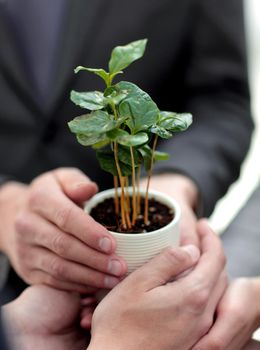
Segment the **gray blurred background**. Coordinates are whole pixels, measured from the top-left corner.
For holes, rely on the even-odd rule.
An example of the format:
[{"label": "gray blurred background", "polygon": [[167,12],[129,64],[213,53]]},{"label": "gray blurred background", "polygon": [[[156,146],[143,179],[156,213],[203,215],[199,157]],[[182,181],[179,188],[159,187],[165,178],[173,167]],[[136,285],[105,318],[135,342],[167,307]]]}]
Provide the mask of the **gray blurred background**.
[{"label": "gray blurred background", "polygon": [[[252,111],[255,121],[256,127],[252,142],[251,148],[243,165],[241,175],[238,181],[233,185],[231,187],[225,198],[219,201],[215,210],[210,219],[211,226],[219,233],[223,232],[223,231],[245,202],[259,182],[260,178],[260,0],[244,0],[245,6],[245,19],[246,23],[247,39],[249,58],[249,72],[252,101]],[[260,214],[260,207],[259,209],[259,216]]]}]

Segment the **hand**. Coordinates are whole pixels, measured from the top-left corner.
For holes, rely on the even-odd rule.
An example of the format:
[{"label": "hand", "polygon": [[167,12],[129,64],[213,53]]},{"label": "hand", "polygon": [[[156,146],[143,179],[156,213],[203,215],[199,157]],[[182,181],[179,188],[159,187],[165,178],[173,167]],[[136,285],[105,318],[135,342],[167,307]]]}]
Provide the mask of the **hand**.
[{"label": "hand", "polygon": [[[181,240],[181,245],[193,244],[199,247],[199,241],[196,229],[196,225],[197,219],[195,213],[195,209],[197,205],[198,199],[198,191],[196,185],[187,177],[183,175],[177,174],[162,174],[158,175],[153,175],[151,179],[150,188],[163,192],[171,196],[177,200],[180,205],[181,209],[181,220],[180,224]],[[142,187],[146,187],[146,180],[141,180]]]},{"label": "hand", "polygon": [[81,307],[80,299],[78,294],[61,291],[42,285],[27,288],[15,301],[8,304],[3,307],[3,318],[7,325],[7,335],[14,349],[25,350],[37,349],[38,350],[44,349],[51,350],[80,350],[85,349],[89,341],[87,333],[83,333],[79,326],[78,320]]},{"label": "hand", "polygon": [[[92,321],[92,338],[88,350],[108,349],[113,350],[121,349],[130,350],[134,349],[165,350],[179,349],[188,350],[200,338],[207,333],[213,322],[214,312],[219,301],[226,287],[227,282],[223,274],[225,260],[219,238],[210,230],[203,220],[197,227],[201,240],[202,253],[199,259],[199,250],[194,246],[189,246],[178,248],[168,248],[142,267],[131,274],[112,290],[101,302],[95,310]],[[188,274],[178,278],[182,272],[189,270]]]},{"label": "hand", "polygon": [[259,304],[260,286],[260,279],[257,278],[253,279],[239,278],[230,285],[223,297],[217,309],[217,319],[209,333],[194,346],[194,350],[214,349],[225,350],[237,350],[244,349],[245,344],[251,339],[253,333],[260,325],[260,308]]},{"label": "hand", "polygon": [[257,341],[252,339],[245,345],[247,346],[243,347],[243,350],[260,350],[260,343]]},{"label": "hand", "polygon": [[80,206],[85,201],[89,199],[97,190],[97,186],[78,170],[70,168],[62,168],[44,174],[38,177],[28,186],[17,183],[6,184],[0,191],[0,245],[9,258],[18,275],[29,284],[47,284],[61,289],[77,291],[84,293],[89,291],[89,286],[100,288],[111,288],[119,282],[121,276],[125,274],[127,267],[125,262],[114,254],[116,246],[115,240],[104,227],[93,220]]}]

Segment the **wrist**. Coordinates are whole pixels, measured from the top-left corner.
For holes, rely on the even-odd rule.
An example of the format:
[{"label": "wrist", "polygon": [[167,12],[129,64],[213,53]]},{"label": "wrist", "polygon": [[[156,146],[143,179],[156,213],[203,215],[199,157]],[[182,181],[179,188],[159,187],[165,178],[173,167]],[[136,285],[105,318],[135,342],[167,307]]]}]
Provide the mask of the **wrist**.
[{"label": "wrist", "polygon": [[199,199],[199,191],[196,185],[192,180],[192,179],[187,176],[182,174],[172,173],[166,173],[162,174],[153,176],[151,184],[158,178],[158,181],[160,178],[160,182],[164,182],[168,184],[167,188],[167,192],[179,201],[179,202],[187,204],[190,208],[191,207],[195,212],[197,207]]},{"label": "wrist", "polygon": [[8,246],[13,243],[10,239],[11,229],[10,223],[14,221],[14,217],[17,211],[20,207],[21,203],[24,199],[24,196],[27,186],[23,184],[13,181],[9,181],[5,183],[0,187],[0,223],[1,221],[0,230],[0,251],[2,251],[8,255]]}]

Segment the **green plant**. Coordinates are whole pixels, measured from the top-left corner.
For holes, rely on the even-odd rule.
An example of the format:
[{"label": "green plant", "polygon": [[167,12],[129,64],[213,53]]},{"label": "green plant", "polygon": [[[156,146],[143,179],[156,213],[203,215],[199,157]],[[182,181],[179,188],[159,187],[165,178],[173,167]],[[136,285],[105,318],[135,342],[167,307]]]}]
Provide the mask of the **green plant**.
[{"label": "green plant", "polygon": [[[84,146],[90,146],[96,150],[96,155],[102,169],[112,174],[114,178],[115,192],[115,206],[117,215],[122,217],[120,221],[123,229],[127,229],[134,225],[137,217],[140,213],[140,192],[139,188],[141,169],[142,164],[147,172],[148,179],[146,191],[144,211],[143,215],[145,224],[148,225],[148,194],[153,165],[155,161],[168,159],[169,155],[156,150],[158,138],[167,139],[172,137],[172,133],[186,130],[192,122],[192,115],[187,113],[181,114],[159,110],[156,104],[147,93],[131,82],[121,81],[115,84],[113,82],[114,78],[133,62],[141,58],[146,50],[147,38],[129,43],[128,45],[115,47],[112,51],[108,66],[108,72],[103,69],[95,68],[88,68],[80,66],[75,69],[75,74],[83,70],[94,73],[103,79],[106,85],[103,92],[99,91],[83,92],[71,91],[71,100],[77,105],[91,112],[75,118],[68,123],[71,132],[76,134],[78,142]],[[130,176],[133,189],[131,200],[128,193],[129,178]],[[118,190],[119,185],[122,189],[119,197]]]}]

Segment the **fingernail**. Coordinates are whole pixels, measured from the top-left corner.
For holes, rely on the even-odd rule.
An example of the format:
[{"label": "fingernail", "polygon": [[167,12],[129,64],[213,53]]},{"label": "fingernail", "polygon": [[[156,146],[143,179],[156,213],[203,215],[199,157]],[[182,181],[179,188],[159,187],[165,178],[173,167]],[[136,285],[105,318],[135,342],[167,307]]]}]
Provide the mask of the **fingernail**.
[{"label": "fingernail", "polygon": [[90,185],[95,186],[93,185],[97,186],[96,185],[94,182],[90,181],[82,181],[84,182],[79,182],[74,185],[74,188],[77,189],[83,187],[89,186]]},{"label": "fingernail", "polygon": [[106,252],[110,252],[112,248],[112,244],[111,240],[107,237],[104,237],[100,239],[99,243],[99,247],[102,251],[108,253]]},{"label": "fingernail", "polygon": [[197,261],[199,259],[200,255],[199,249],[196,246],[192,245],[182,246],[183,250],[184,250],[190,255],[193,261]]},{"label": "fingernail", "polygon": [[110,260],[108,266],[108,272],[114,275],[118,276],[120,275],[122,271],[122,267],[120,261],[116,260]]},{"label": "fingernail", "polygon": [[112,288],[118,284],[119,282],[119,280],[118,279],[114,277],[106,276],[104,280],[105,289],[106,288],[110,289]]}]

